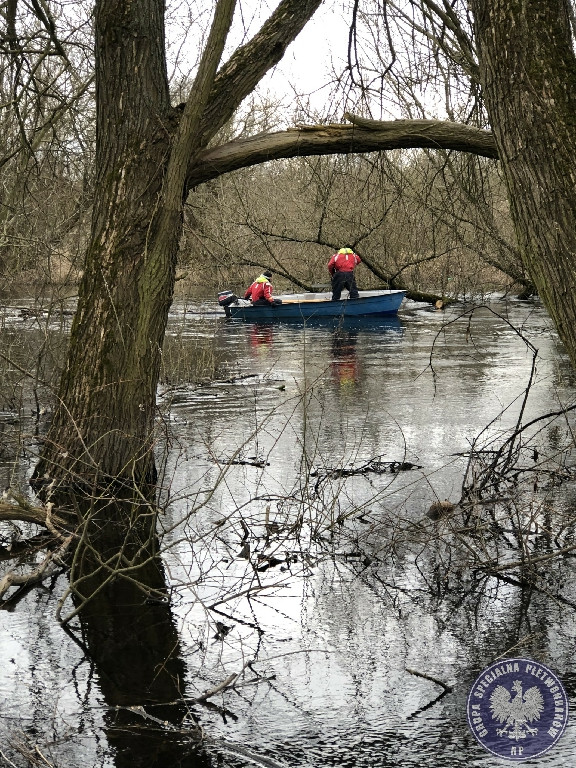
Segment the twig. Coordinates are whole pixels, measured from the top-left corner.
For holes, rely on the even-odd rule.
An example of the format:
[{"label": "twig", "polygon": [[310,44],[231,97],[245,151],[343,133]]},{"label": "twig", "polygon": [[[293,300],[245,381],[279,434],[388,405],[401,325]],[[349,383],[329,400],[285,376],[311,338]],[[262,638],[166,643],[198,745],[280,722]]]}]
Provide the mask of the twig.
[{"label": "twig", "polygon": [[494,662],[500,659],[504,659],[510,656],[511,653],[518,648],[525,646],[528,641],[532,641],[537,638],[544,636],[545,632],[535,632],[529,634],[522,638],[515,644],[511,647],[506,650],[496,659],[494,659]]},{"label": "twig", "polygon": [[229,687],[231,687],[238,678],[241,672],[237,673],[233,673],[223,681],[213,688],[205,691],[204,693],[197,697],[191,700],[196,703],[201,703],[205,701],[223,690]]},{"label": "twig", "polygon": [[234,673],[230,675],[223,681],[213,688],[206,691],[203,694],[191,700],[195,703],[201,703],[227,688],[232,687],[236,681],[243,673],[247,667],[254,663],[254,659],[250,659],[244,663],[238,673]]},{"label": "twig", "polygon": [[0,755],[6,763],[7,763],[14,768],[18,768],[18,766],[8,758],[6,756],[2,750],[0,748]]},{"label": "twig", "polygon": [[49,762],[45,756],[43,754],[38,746],[39,745],[35,745],[35,750],[36,752],[45,764],[50,768],[54,768],[54,767],[53,763]]},{"label": "twig", "polygon": [[258,765],[268,768],[287,768],[286,764],[272,759],[267,756],[260,755],[250,750],[243,746],[229,742],[223,739],[217,738],[206,738],[205,743],[212,745],[223,751],[226,751],[237,756],[241,756]]},{"label": "twig", "polygon": [[452,692],[453,689],[442,681],[432,676],[412,669],[406,668],[405,671],[415,676],[425,679],[434,683],[441,686],[447,693]]}]

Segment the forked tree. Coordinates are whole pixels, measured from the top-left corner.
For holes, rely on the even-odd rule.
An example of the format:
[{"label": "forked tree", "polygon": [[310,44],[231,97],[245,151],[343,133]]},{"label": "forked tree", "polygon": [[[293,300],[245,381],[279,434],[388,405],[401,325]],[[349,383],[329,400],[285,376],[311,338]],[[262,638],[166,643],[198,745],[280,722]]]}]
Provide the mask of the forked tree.
[{"label": "forked tree", "polygon": [[184,202],[190,188],[229,171],[278,158],[335,153],[367,152],[404,147],[444,147],[497,157],[491,134],[465,125],[435,121],[397,121],[382,123],[353,118],[349,124],[292,129],[211,146],[212,140],[312,16],[322,0],[283,0],[252,40],[236,50],[227,62],[219,66],[235,8],[235,0],[218,0],[206,45],[186,104],[180,110],[170,105],[165,53],[164,0],[135,0],[130,3],[96,0],[94,15],[97,113],[95,188],[92,227],[65,369],[62,376],[55,413],[32,482],[38,492],[109,492],[111,482],[118,494],[122,488],[149,496],[156,482],[154,451],[155,396],[159,375],[162,345],[171,301]]},{"label": "forked tree", "polygon": [[[349,124],[305,127],[212,145],[214,137],[313,15],[322,0],[283,0],[252,40],[236,50],[227,62],[219,66],[236,4],[233,0],[217,0],[210,32],[189,97],[181,110],[170,105],[165,54],[164,1],[138,0],[123,5],[112,0],[97,0],[94,8],[97,116],[96,177],[92,227],[67,360],[54,417],[33,480],[34,487],[66,490],[105,488],[111,483],[153,493],[156,478],[154,451],[155,396],[168,311],[171,303],[184,200],[192,187],[230,171],[278,158],[319,154],[378,151],[404,147],[440,147],[502,158],[514,220],[526,266],[546,304],[572,360],[576,365],[576,227],[575,158],[576,124],[576,60],[572,46],[568,0],[470,0],[475,19],[478,70],[495,135],[455,122],[401,120],[383,123],[351,117]],[[457,6],[421,1],[427,15],[435,14],[445,27],[455,26]]]}]

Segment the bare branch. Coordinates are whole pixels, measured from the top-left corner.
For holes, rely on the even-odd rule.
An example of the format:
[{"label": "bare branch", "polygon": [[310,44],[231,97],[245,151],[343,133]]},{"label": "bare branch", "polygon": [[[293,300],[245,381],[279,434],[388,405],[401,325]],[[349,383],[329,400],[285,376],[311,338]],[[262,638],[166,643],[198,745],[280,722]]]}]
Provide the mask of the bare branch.
[{"label": "bare branch", "polygon": [[226,40],[232,21],[236,0],[220,0],[217,4],[211,30],[190,95],[179,123],[169,163],[163,196],[169,211],[173,208],[179,209],[181,205],[183,187],[188,163],[198,146],[198,128],[210,94]]},{"label": "bare branch", "polygon": [[24,502],[16,503],[0,502],[0,521],[27,522],[42,526],[54,533],[54,525],[61,527],[65,527],[65,521],[52,513],[51,505],[46,507],[35,507]]},{"label": "bare branch", "polygon": [[281,60],[287,47],[297,36],[321,4],[321,0],[283,0],[274,12],[251,41],[238,49],[221,69],[216,78],[209,105],[204,114],[200,135],[199,146],[205,147],[221,127],[226,124],[242,101],[249,95],[267,72]]},{"label": "bare branch", "polygon": [[13,586],[29,586],[43,581],[51,576],[62,565],[59,561],[74,540],[75,536],[71,533],[63,542],[56,552],[52,552],[48,553],[40,565],[31,572],[23,574],[16,574],[13,570],[6,573],[0,582],[0,599],[4,597],[5,593]]}]

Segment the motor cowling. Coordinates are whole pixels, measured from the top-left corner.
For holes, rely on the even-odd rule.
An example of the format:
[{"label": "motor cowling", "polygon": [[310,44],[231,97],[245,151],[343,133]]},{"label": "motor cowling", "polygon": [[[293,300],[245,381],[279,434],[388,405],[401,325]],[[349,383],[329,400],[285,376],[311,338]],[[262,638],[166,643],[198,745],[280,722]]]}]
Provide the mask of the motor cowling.
[{"label": "motor cowling", "polygon": [[225,290],[227,291],[222,291],[218,293],[218,304],[222,307],[226,307],[238,300],[238,298],[231,290]]}]

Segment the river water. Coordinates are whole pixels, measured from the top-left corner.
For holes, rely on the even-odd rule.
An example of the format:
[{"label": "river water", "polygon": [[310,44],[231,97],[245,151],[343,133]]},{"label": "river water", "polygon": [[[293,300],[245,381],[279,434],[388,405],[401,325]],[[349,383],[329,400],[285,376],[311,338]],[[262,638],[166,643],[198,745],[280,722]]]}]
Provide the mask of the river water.
[{"label": "river water", "polygon": [[[554,560],[533,579],[511,566],[500,579],[480,567],[496,555],[513,563],[522,553],[547,554],[553,546],[568,548],[573,531],[573,436],[570,416],[544,419],[523,434],[518,454],[517,498],[510,500],[510,483],[502,482],[509,522],[493,531],[498,504],[476,509],[474,515],[492,515],[468,538],[470,519],[458,507],[445,519],[431,519],[426,513],[435,501],[459,502],[472,446],[480,457],[498,448],[516,425],[574,404],[576,382],[543,309],[538,305],[494,300],[490,306],[437,311],[415,303],[405,303],[397,318],[339,324],[245,324],[215,316],[209,304],[174,305],[168,334],[185,356],[210,353],[217,381],[190,385],[183,364],[166,373],[159,395],[159,463],[162,469],[160,532],[170,600],[169,631],[175,630],[184,672],[178,687],[188,709],[179,733],[199,722],[207,738],[204,751],[181,765],[397,766],[495,765],[500,762],[477,744],[467,725],[466,700],[472,683],[482,670],[502,656],[526,657],[544,663],[559,676],[573,705],[576,692],[574,567],[569,557]],[[0,765],[130,765],[130,739],[111,738],[110,707],[101,685],[102,671],[53,619],[67,581],[62,577],[28,594],[10,610],[0,611]],[[5,398],[2,425],[5,443],[1,467],[3,485],[25,482],[33,463],[36,422],[29,422],[30,405]],[[571,722],[555,748],[529,765],[565,766],[576,763],[576,735]],[[4,332],[19,349],[38,331],[32,319],[6,318]],[[207,705],[190,701],[239,672],[235,686],[210,697]],[[13,456],[16,431],[27,448],[15,466]],[[142,731],[158,725],[142,714]],[[136,707],[145,703],[127,693],[126,701]],[[6,526],[2,540],[14,539],[14,530]],[[170,762],[180,765],[176,745]]]}]

